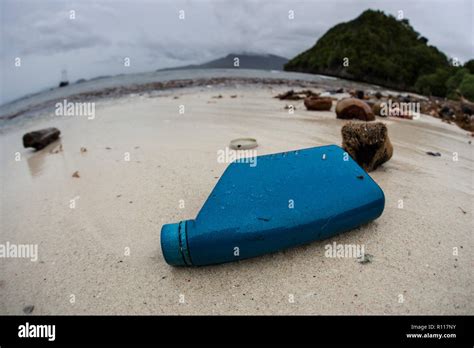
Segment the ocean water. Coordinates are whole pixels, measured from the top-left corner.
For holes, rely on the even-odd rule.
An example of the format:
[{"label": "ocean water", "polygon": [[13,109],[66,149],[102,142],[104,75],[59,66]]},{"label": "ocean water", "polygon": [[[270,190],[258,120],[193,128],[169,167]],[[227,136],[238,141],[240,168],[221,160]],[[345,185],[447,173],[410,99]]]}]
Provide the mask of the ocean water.
[{"label": "ocean water", "polygon": [[12,120],[5,119],[9,116],[25,110],[33,109],[37,106],[49,101],[64,99],[71,96],[81,93],[90,92],[96,92],[108,88],[137,85],[154,82],[162,82],[185,79],[221,78],[225,77],[232,78],[250,78],[275,79],[300,80],[321,83],[325,81],[336,80],[336,78],[319,75],[278,71],[250,70],[249,69],[191,69],[187,70],[160,71],[98,78],[79,83],[75,83],[61,88],[54,88],[37,93],[35,93],[0,106],[0,126]]}]

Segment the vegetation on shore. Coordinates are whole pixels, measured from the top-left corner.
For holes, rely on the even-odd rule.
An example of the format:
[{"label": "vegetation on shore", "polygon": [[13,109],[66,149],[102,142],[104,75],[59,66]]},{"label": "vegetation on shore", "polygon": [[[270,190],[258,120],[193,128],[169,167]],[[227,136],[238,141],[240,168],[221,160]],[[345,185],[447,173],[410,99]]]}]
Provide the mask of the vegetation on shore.
[{"label": "vegetation on shore", "polygon": [[415,92],[428,95],[458,99],[461,95],[474,102],[474,60],[470,60],[462,66],[457,66],[456,61],[449,58],[434,46],[428,45],[428,39],[422,36],[414,30],[407,19],[397,20],[393,15],[387,15],[381,11],[367,10],[354,20],[336,25],[323,35],[313,47],[290,60],[285,66],[285,70],[329,75],[371,83],[397,89]]}]

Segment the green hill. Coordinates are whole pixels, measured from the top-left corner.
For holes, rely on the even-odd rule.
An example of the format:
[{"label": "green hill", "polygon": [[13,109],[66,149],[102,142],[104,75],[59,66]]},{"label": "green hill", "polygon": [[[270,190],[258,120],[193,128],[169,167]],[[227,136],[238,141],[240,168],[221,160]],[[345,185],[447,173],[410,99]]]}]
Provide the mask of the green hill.
[{"label": "green hill", "polygon": [[[413,29],[407,19],[397,20],[393,15],[387,15],[380,11],[367,10],[354,20],[336,25],[321,37],[313,47],[290,60],[285,66],[285,70],[329,75],[377,84],[397,89],[415,91],[420,89],[415,86],[420,76],[434,74],[440,70],[445,71],[450,69],[450,65],[446,56],[435,47],[427,44],[428,40]],[[439,91],[431,91],[422,80],[425,94],[435,94]],[[343,66],[344,58],[348,58],[348,66]]]}]

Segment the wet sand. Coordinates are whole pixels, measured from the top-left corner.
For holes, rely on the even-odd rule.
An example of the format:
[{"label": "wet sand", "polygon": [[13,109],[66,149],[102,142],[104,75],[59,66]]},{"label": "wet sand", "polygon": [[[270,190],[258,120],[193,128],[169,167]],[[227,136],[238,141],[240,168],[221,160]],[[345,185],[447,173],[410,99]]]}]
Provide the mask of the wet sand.
[{"label": "wet sand", "polygon": [[[258,155],[341,142],[340,130],[345,121],[335,119],[334,112],[308,112],[301,102],[280,101],[271,97],[287,88],[264,86],[222,88],[215,86],[166,91],[155,97],[134,95],[115,100],[102,100],[96,104],[96,116],[92,121],[83,116],[61,117],[50,114],[40,119],[28,121],[1,134],[1,243],[38,244],[38,262],[27,259],[0,259],[0,314],[22,314],[25,306],[34,305],[33,314],[470,314],[474,313],[473,240],[473,146],[468,132],[424,115],[418,120],[378,119],[387,124],[394,151],[394,157],[371,175],[385,192],[386,206],[383,215],[375,221],[356,230],[322,241],[261,257],[222,265],[198,268],[174,268],[167,265],[161,255],[160,232],[161,224],[194,218],[227,165],[217,161],[217,151],[225,149],[231,139],[252,136],[259,141]],[[62,152],[54,153],[59,147],[59,141],[38,153],[22,148],[21,137],[25,132],[51,126],[61,129]],[[325,244],[333,243],[364,244],[366,253],[373,255],[372,263],[362,264],[352,258],[325,258]],[[284,107],[287,103],[296,105],[293,116]],[[441,152],[441,157],[427,156],[426,151]],[[21,161],[15,161],[15,152],[21,153]],[[185,105],[184,114],[179,114],[179,105]],[[453,152],[458,154],[458,161],[453,161]],[[78,170],[80,178],[71,177]],[[77,206],[70,208],[72,198]],[[459,255],[452,255],[456,246]]]}]

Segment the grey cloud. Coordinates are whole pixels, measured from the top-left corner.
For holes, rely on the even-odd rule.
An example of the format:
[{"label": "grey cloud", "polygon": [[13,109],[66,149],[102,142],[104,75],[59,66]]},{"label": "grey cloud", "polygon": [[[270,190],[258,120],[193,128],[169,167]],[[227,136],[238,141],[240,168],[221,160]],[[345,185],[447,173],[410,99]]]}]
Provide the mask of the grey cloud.
[{"label": "grey cloud", "polygon": [[[50,86],[56,85],[60,69],[66,66],[71,76],[88,78],[98,75],[144,71],[173,66],[201,63],[230,53],[249,52],[276,54],[290,58],[312,46],[320,36],[335,24],[353,19],[368,8],[377,9],[396,15],[398,10],[402,10],[415,29],[446,54],[464,61],[473,57],[472,47],[473,35],[472,19],[473,15],[472,0],[429,1],[419,0],[369,0],[295,1],[285,0],[241,1],[227,0],[181,1],[161,0],[155,1],[139,0],[109,1],[105,0],[60,2],[55,0],[29,1],[2,0],[2,46],[0,58],[4,73],[1,81],[10,86],[4,98],[9,99]],[[29,64],[26,68],[36,76],[35,80],[26,79],[30,74],[22,74],[12,68],[11,60],[21,54]],[[125,71],[122,63],[125,56],[132,57],[132,66]],[[186,20],[179,20],[178,12],[181,8],[186,11]],[[76,19],[72,21],[67,18],[71,9],[76,10]],[[295,20],[288,20],[288,10],[295,11]]]}]

